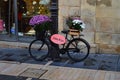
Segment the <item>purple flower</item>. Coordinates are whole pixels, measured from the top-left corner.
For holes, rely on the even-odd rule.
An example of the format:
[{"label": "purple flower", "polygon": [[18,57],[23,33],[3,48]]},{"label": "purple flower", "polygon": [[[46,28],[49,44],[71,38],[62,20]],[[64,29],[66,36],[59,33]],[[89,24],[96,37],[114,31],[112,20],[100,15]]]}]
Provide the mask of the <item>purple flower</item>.
[{"label": "purple flower", "polygon": [[30,25],[35,26],[33,25],[41,24],[45,22],[51,22],[52,21],[49,16],[43,15],[37,15],[35,16],[34,16],[30,19],[29,24]]}]

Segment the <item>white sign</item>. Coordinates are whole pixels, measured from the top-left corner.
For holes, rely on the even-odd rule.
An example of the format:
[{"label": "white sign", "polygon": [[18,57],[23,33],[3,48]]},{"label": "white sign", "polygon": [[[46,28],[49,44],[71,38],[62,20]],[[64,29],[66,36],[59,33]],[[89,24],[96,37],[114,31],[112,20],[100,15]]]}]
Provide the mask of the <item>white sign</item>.
[{"label": "white sign", "polygon": [[48,5],[50,2],[50,0],[40,0],[39,4],[46,5]]}]

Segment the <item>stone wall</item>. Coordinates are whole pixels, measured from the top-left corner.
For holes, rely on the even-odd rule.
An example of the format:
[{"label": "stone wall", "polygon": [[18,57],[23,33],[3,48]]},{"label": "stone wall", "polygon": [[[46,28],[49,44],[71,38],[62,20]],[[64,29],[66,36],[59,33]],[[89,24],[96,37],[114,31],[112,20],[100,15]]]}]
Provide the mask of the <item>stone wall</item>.
[{"label": "stone wall", "polygon": [[119,6],[120,0],[59,0],[59,30],[67,29],[67,27],[65,23],[66,17],[74,15],[78,15],[82,17],[80,18],[85,22],[86,26],[86,28],[83,32],[85,36],[84,37],[91,45],[92,46],[91,53],[120,53],[120,4]]}]

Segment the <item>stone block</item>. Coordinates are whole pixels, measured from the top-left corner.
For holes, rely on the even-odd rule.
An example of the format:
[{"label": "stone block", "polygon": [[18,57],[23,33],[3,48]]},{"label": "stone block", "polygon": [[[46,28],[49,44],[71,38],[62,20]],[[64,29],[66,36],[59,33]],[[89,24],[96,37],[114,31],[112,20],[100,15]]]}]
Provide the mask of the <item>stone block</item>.
[{"label": "stone block", "polygon": [[73,0],[75,1],[71,0],[68,0],[67,4],[68,2],[69,4],[69,6],[75,6],[79,7],[81,4],[81,0]]},{"label": "stone block", "polygon": [[96,18],[95,17],[95,10],[90,8],[91,9],[87,8],[82,8],[81,11],[81,16],[92,17]]},{"label": "stone block", "polygon": [[113,28],[114,28],[114,33],[116,33],[120,34],[120,18],[119,18],[115,20],[115,24]]},{"label": "stone block", "polygon": [[106,44],[100,44],[99,47],[99,53],[103,53],[114,54],[120,54],[120,45],[116,45]]},{"label": "stone block", "polygon": [[59,6],[70,6],[68,7],[73,6],[77,6],[77,7],[81,5],[81,0],[73,0],[75,1],[71,0],[59,0]]},{"label": "stone block", "polygon": [[[87,5],[88,4],[92,6],[95,6],[96,4],[96,0],[86,0]],[[85,1],[85,0],[84,0],[84,1]]]},{"label": "stone block", "polygon": [[97,17],[96,20],[96,31],[103,32],[114,33],[114,29],[115,21],[113,18],[108,18],[104,17],[100,18],[102,17]]},{"label": "stone block", "polygon": [[[94,4],[94,6],[89,4],[86,0],[81,0],[81,16],[92,17],[96,18],[95,17],[95,12],[96,6]],[[93,0],[88,0],[91,1]],[[93,1],[92,3],[94,3]]]},{"label": "stone block", "polygon": [[61,14],[63,16],[68,16],[69,8],[68,6],[63,6],[59,7],[59,14]]},{"label": "stone block", "polygon": [[96,28],[95,30],[95,19],[92,17],[81,16],[81,18],[84,22],[85,23],[85,27],[84,32],[95,32]]},{"label": "stone block", "polygon": [[119,53],[120,55],[120,45],[117,45],[115,49],[116,53]]},{"label": "stone block", "polygon": [[94,38],[95,33],[93,32],[87,32],[83,31],[82,34],[84,34],[83,38],[89,42],[89,43],[94,44],[95,41]]},{"label": "stone block", "polygon": [[120,45],[120,34],[112,34],[111,44],[118,45]]},{"label": "stone block", "polygon": [[68,15],[72,16],[76,15],[80,15],[80,10],[81,12],[80,7],[69,7]]},{"label": "stone block", "polygon": [[120,8],[120,0],[112,0],[112,7],[116,8]]},{"label": "stone block", "polygon": [[116,18],[120,18],[120,14],[119,16],[120,12],[120,9],[115,8],[111,7],[101,7],[103,8],[99,7],[96,7],[96,17],[105,17]]},{"label": "stone block", "polygon": [[68,4],[69,0],[58,0],[59,2],[59,6],[68,6],[69,4],[69,2]]},{"label": "stone block", "polygon": [[112,1],[114,0],[96,0],[96,6],[103,7],[112,7]]},{"label": "stone block", "polygon": [[90,48],[91,46],[90,50],[90,54],[93,53],[98,53],[98,49],[97,44],[91,44],[90,42]]},{"label": "stone block", "polygon": [[106,44],[111,44],[112,36],[110,33],[106,33],[100,32],[102,33],[98,32],[97,32],[95,36],[95,43]]}]

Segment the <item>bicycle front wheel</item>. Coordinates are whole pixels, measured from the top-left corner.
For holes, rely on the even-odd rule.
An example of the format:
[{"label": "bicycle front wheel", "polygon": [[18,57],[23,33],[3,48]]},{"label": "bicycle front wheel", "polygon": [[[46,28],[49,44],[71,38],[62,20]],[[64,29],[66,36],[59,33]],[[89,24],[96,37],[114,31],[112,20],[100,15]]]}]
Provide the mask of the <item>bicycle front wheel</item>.
[{"label": "bicycle front wheel", "polygon": [[48,53],[49,49],[48,45],[44,42],[40,40],[34,40],[30,43],[29,48],[29,53],[31,57],[35,60],[40,61],[45,59],[45,57],[46,59],[49,54],[49,51]]},{"label": "bicycle front wheel", "polygon": [[77,38],[72,40],[68,43],[68,44],[66,48],[67,48],[69,58],[74,61],[79,62],[77,61],[81,61],[87,58],[89,54],[90,48],[90,47],[89,43],[85,40],[81,38]]}]

